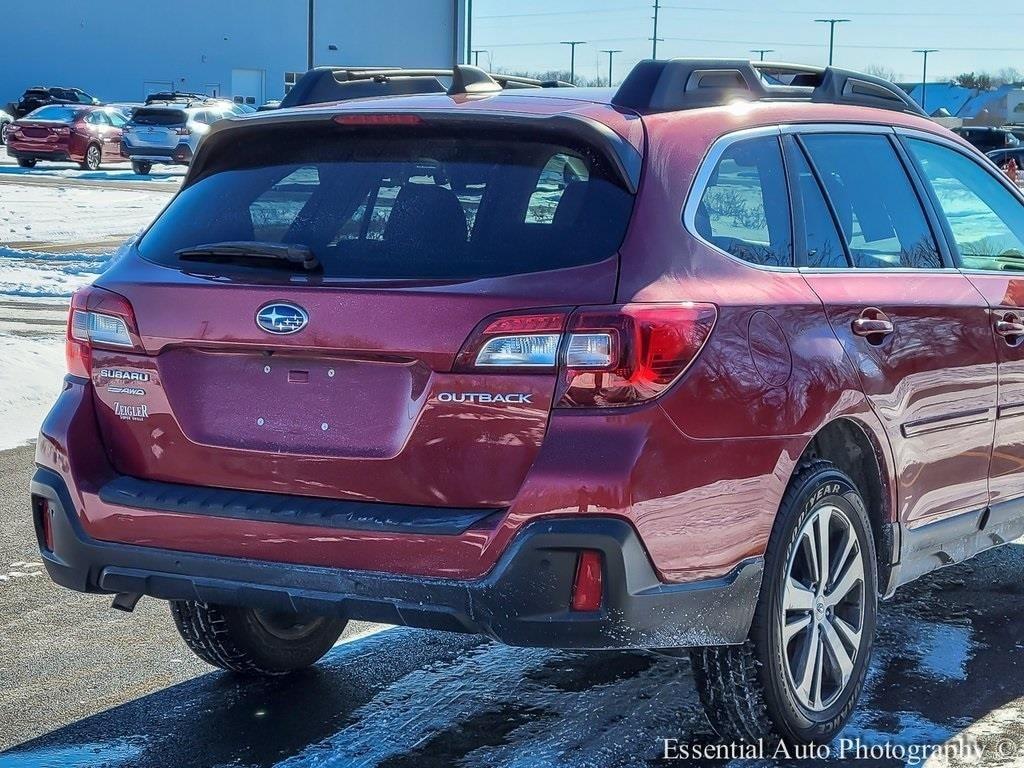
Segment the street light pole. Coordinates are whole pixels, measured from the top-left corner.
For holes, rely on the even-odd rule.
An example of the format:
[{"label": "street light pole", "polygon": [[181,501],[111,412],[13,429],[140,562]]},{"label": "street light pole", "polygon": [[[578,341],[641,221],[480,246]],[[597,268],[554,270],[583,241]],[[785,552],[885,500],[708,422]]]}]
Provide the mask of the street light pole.
[{"label": "street light pole", "polygon": [[759,53],[759,60],[764,61],[766,53],[770,53],[774,52],[774,49],[750,49],[751,53]]},{"label": "street light pole", "polygon": [[652,59],[657,59],[657,43],[659,42],[658,33],[658,27],[660,4],[660,0],[654,0],[653,30],[652,45]]},{"label": "street light pole", "polygon": [[613,58],[614,54],[621,52],[621,49],[602,49],[602,52],[608,54],[608,84],[610,88],[612,86],[613,72]]},{"label": "street light pole", "polygon": [[921,102],[921,108],[927,115],[926,100],[927,78],[927,70],[928,54],[938,52],[938,49],[916,49],[912,52],[923,54],[923,62],[922,79],[921,83],[922,87]]},{"label": "street light pole", "polygon": [[575,49],[577,45],[583,44],[587,41],[571,40],[573,41],[561,41],[561,44],[571,46],[570,80],[570,83],[575,84]]},{"label": "street light pole", "polygon": [[833,61],[835,27],[839,23],[847,23],[851,21],[850,19],[840,18],[828,18],[826,19],[815,19],[815,23],[827,23],[830,25],[829,46],[829,56],[828,63],[832,67]]},{"label": "street light pole", "polygon": [[482,53],[488,53],[487,49],[473,49],[472,53],[474,57],[474,66],[479,66],[479,55]]},{"label": "street light pole", "polygon": [[314,24],[315,0],[308,0],[308,10],[307,49],[307,69],[313,69],[314,65]]}]

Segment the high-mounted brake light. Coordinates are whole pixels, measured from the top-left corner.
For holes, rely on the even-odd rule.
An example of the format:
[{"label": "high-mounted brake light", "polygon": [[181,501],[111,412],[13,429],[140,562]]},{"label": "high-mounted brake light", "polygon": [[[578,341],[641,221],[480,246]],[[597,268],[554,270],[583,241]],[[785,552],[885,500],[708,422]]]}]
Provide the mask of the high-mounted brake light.
[{"label": "high-mounted brake light", "polygon": [[513,372],[534,373],[558,371],[557,407],[602,407],[631,405],[657,397],[676,381],[697,356],[711,332],[718,314],[713,304],[680,303],[634,304],[581,308],[570,315],[564,309],[512,313],[488,319],[471,336],[456,360],[456,372]]},{"label": "high-mounted brake light", "polygon": [[67,331],[66,354],[68,374],[85,378],[90,376],[92,347],[104,347],[118,349],[137,349],[137,327],[133,309],[129,301],[118,294],[99,288],[88,286],[75,292],[72,298]]},{"label": "high-mounted brake light", "polygon": [[407,126],[420,125],[423,121],[418,115],[410,114],[337,114],[332,120],[339,125],[351,126],[358,125],[393,126],[400,125]]}]

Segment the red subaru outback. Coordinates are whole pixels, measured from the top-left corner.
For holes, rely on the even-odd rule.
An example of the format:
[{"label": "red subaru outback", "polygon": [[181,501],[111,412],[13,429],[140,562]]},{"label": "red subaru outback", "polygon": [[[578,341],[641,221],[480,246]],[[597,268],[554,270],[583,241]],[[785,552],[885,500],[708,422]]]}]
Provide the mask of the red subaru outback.
[{"label": "red subaru outback", "polygon": [[176,199],[94,285],[74,295],[67,339],[68,377],[38,441],[32,501],[40,545],[51,577],[69,589],[116,594],[114,606],[130,610],[142,594],[167,600],[185,642],[212,665],[273,675],[312,664],[331,647],[349,618],[482,634],[512,645],[570,648],[691,648],[696,680],[712,724],[723,736],[823,742],[842,729],[865,682],[879,599],[924,573],[1024,535],[1024,203],[1019,192],[978,152],[925,118],[905,94],[882,80],[841,70],[730,61],[641,62],[617,92],[501,90],[477,69],[459,68],[450,93],[379,99],[226,120],[210,130]]}]

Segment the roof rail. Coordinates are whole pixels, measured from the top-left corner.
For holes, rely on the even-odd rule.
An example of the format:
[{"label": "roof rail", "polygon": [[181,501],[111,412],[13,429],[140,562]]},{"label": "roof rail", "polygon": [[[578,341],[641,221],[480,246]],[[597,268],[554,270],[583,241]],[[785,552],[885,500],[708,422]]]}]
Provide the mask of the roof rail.
[{"label": "roof rail", "polygon": [[832,67],[822,68],[796,64],[744,60],[679,58],[670,60],[645,60],[638,63],[622,83],[612,100],[613,105],[645,112],[664,112],[727,104],[734,100],[757,101],[798,101],[866,106],[925,115],[922,109],[901,89],[893,83],[871,75]]},{"label": "roof rail", "polygon": [[[555,80],[544,81],[537,79],[497,73],[488,73],[477,67],[469,65],[457,65],[452,69],[421,69],[387,68],[378,69],[332,68],[336,75],[344,73],[346,80],[373,80],[382,82],[399,77],[453,77],[453,89],[458,82],[460,87],[486,85],[490,82],[498,86],[498,90],[508,87],[542,88],[573,87],[571,83]],[[481,92],[475,89],[466,91],[449,89],[449,94]]]}]

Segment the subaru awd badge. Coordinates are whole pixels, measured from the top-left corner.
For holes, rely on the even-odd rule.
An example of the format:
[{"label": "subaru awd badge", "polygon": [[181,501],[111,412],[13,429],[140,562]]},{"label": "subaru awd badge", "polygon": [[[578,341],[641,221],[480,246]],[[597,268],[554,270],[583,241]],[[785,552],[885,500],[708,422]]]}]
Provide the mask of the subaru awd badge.
[{"label": "subaru awd badge", "polygon": [[269,333],[280,335],[293,334],[303,329],[308,324],[308,315],[305,310],[295,305],[286,303],[272,303],[261,308],[256,315],[256,323],[260,328]]}]

